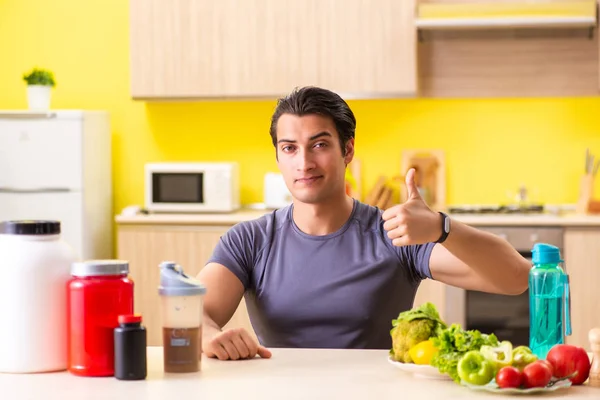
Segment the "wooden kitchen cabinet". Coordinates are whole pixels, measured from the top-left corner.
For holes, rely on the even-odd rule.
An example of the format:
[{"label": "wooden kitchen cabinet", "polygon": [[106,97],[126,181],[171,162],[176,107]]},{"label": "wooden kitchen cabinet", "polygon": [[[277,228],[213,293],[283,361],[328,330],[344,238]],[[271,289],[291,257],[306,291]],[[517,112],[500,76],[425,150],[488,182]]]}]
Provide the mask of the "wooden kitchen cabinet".
[{"label": "wooden kitchen cabinet", "polygon": [[316,85],[330,89],[348,97],[396,97],[416,94],[416,31],[414,27],[415,0],[219,0],[130,0],[131,66],[131,97],[141,99],[178,98],[270,97],[285,95],[297,86]]},{"label": "wooden kitchen cabinet", "polygon": [[[182,266],[186,274],[195,277],[205,265],[220,237],[231,226],[197,226],[153,225],[142,224],[138,225],[119,225],[117,234],[118,242],[118,258],[129,261],[130,265],[130,276],[134,282],[134,292],[135,312],[142,314],[143,322],[147,329],[147,340],[149,346],[162,346],[162,328],[160,302],[158,287],[160,283],[159,264],[163,261],[175,261]],[[246,328],[250,334],[255,335],[249,320],[244,299],[227,325],[224,329],[241,327]]]},{"label": "wooden kitchen cabinet", "polygon": [[590,329],[600,326],[600,227],[588,227],[568,228],[565,232],[565,257],[565,268],[570,278],[572,335],[567,337],[566,343],[584,347],[587,351],[591,351],[588,336]]}]

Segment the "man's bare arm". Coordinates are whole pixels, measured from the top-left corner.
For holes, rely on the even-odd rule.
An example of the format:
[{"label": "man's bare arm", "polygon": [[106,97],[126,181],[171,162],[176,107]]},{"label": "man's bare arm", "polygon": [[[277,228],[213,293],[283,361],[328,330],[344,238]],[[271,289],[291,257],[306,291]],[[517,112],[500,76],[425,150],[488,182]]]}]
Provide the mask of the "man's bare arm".
[{"label": "man's bare arm", "polygon": [[430,269],[433,279],[461,288],[501,294],[514,295],[523,293],[528,288],[528,278],[530,267],[529,262],[522,256],[506,241],[488,232],[482,231],[456,221],[452,221],[452,231],[445,242],[434,247],[430,260]]},{"label": "man's bare arm", "polygon": [[[527,289],[530,266],[528,261],[523,257],[506,241],[490,233],[479,230],[457,221],[452,221],[450,233],[443,243],[434,246],[430,260],[430,270],[433,278],[444,283],[466,289],[503,294],[520,294]],[[429,208],[421,197],[414,181],[414,169],[410,169],[406,176],[406,183],[408,198],[406,202],[389,208],[383,213],[384,228],[395,246],[401,246],[434,242],[440,237],[442,230],[440,215]]]},{"label": "man's bare arm", "polygon": [[243,328],[224,331],[222,329],[232,317],[240,303],[244,293],[243,283],[226,267],[217,263],[208,263],[196,277],[206,286],[207,290],[204,300],[203,329],[202,338],[202,348],[207,357],[214,357],[224,360],[229,359],[238,360],[236,359],[254,358],[257,354],[261,357],[268,358],[272,354],[265,348],[256,343],[255,339]]}]

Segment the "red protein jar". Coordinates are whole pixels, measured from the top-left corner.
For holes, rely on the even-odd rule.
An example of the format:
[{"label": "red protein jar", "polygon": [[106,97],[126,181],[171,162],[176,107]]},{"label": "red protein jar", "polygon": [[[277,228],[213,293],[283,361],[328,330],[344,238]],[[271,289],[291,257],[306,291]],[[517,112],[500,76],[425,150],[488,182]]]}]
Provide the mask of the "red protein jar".
[{"label": "red protein jar", "polygon": [[114,329],[119,326],[118,317],[124,314],[133,314],[134,308],[134,285],[132,280],[128,278],[129,268],[128,262],[119,260],[92,260],[72,264],[71,271],[72,278],[68,284],[67,309],[68,325],[68,370],[75,375],[86,376],[114,376]]}]

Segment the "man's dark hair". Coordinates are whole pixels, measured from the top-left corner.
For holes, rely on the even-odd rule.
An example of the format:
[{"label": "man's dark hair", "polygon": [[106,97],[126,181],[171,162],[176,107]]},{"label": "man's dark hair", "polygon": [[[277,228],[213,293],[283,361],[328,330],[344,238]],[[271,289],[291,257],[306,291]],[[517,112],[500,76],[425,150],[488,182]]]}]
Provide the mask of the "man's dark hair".
[{"label": "man's dark hair", "polygon": [[277,123],[281,115],[286,114],[301,116],[315,114],[325,116],[332,118],[339,136],[339,140],[343,156],[347,150],[345,150],[346,144],[350,139],[355,137],[356,120],[354,115],[347,103],[337,94],[328,90],[311,86],[306,87],[297,88],[290,94],[285,97],[278,100],[276,108],[271,119],[270,132],[273,144],[276,148],[277,142],[277,136],[276,131]]}]

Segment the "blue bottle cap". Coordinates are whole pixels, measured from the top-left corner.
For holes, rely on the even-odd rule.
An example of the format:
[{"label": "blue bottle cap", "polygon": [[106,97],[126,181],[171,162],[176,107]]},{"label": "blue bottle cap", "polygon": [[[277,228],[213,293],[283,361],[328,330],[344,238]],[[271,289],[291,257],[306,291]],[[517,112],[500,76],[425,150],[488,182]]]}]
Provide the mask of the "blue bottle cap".
[{"label": "blue bottle cap", "polygon": [[533,246],[532,253],[532,262],[535,264],[558,264],[564,261],[560,258],[560,251],[558,247],[549,244],[541,243],[537,243]]}]

